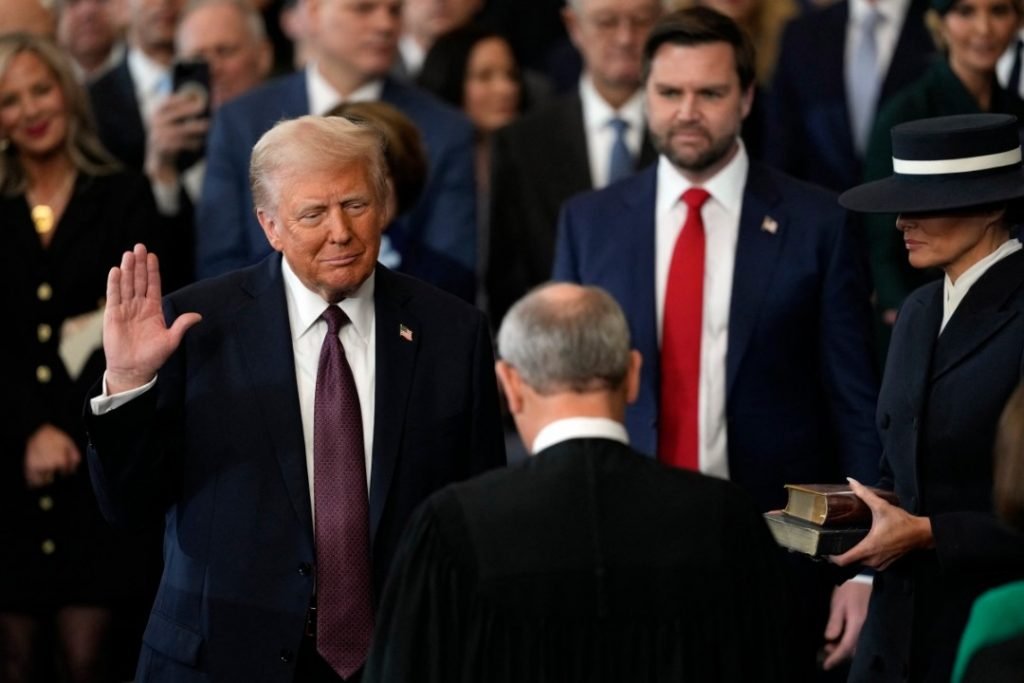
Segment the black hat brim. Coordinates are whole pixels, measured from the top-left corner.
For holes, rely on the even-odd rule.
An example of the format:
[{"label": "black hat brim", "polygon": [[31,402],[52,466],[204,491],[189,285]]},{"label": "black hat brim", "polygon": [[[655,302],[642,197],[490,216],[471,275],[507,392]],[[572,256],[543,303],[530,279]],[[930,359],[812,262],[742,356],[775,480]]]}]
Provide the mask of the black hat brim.
[{"label": "black hat brim", "polygon": [[1009,171],[1004,169],[994,173],[946,175],[941,177],[922,175],[895,175],[852,188],[839,196],[839,203],[847,209],[867,213],[917,213],[959,209],[1011,200],[1024,197],[1024,168],[1017,167]]}]

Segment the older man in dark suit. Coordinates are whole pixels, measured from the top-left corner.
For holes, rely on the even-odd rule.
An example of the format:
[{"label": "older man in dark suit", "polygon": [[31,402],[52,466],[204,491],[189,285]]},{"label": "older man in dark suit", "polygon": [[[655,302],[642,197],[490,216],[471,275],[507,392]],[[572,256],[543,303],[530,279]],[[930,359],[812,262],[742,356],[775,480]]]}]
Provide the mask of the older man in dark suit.
[{"label": "older man in dark suit", "polygon": [[642,106],[641,77],[641,49],[648,30],[662,12],[660,0],[570,0],[562,12],[568,30],[586,65],[577,89],[498,131],[494,138],[490,229],[491,237],[486,278],[490,309],[496,324],[517,299],[532,287],[548,279],[552,265],[558,213],[563,203],[576,193],[604,187],[657,159],[647,135]]},{"label": "older man in dark suit", "polygon": [[197,275],[204,278],[259,261],[269,250],[254,214],[248,179],[249,154],[255,141],[277,121],[306,114],[323,115],[342,102],[380,100],[397,108],[416,124],[423,137],[430,164],[428,183],[416,205],[389,228],[381,262],[473,301],[476,283],[476,195],[473,165],[473,129],[466,118],[422,91],[387,76],[395,59],[400,28],[401,0],[309,0],[310,21],[317,33],[318,60],[300,72],[274,80],[226,105],[216,115],[210,135],[207,157],[208,164],[197,215]]},{"label": "older man in dark suit", "polygon": [[165,570],[145,635],[139,681],[356,681],[369,643],[375,603],[403,527],[414,506],[442,485],[504,463],[489,335],[483,315],[458,299],[376,264],[388,204],[386,172],[376,132],[341,119],[306,117],[276,126],[260,139],[252,155],[253,192],[262,229],[275,253],[254,266],[178,291],[161,303],[156,257],[139,244],[110,274],[104,332],[107,369],[101,395],[93,399],[88,416],[92,444],[89,462],[102,509],[113,520],[131,524],[166,513]]},{"label": "older man in dark suit", "polygon": [[540,288],[514,305],[500,327],[497,371],[523,441],[531,445],[534,456],[523,465],[452,486],[430,498],[406,533],[385,596],[366,679],[376,682],[577,681],[787,681],[787,609],[778,554],[749,498],[732,483],[662,466],[630,448],[623,420],[627,404],[637,396],[641,358],[631,348],[626,318],[612,297],[600,289],[561,283]]},{"label": "older man in dark suit", "polygon": [[[570,200],[562,211],[554,278],[606,287],[626,310],[636,344],[646,359],[639,399],[625,417],[635,448],[670,463],[730,479],[745,488],[763,511],[783,506],[786,483],[838,481],[853,471],[877,477],[880,446],[873,419],[878,384],[870,347],[870,315],[866,267],[856,234],[831,194],[749,160],[738,135],[753,98],[753,47],[733,21],[707,8],[694,8],[662,17],[645,45],[647,122],[661,156],[657,164],[617,185]],[[808,566],[796,566],[807,574],[805,604],[814,607],[801,626],[824,630],[830,578]],[[867,587],[849,583],[839,590],[831,636],[839,637],[844,621],[863,619]],[[852,638],[842,642],[845,653],[855,644]]]}]

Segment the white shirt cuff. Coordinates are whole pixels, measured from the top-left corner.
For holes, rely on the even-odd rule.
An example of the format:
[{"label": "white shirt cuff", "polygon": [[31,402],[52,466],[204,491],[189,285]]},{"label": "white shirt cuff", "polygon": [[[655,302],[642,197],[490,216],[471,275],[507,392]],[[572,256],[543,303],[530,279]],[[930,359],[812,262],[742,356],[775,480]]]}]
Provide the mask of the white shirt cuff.
[{"label": "white shirt cuff", "polygon": [[151,389],[155,385],[157,378],[155,377],[147,383],[139,387],[127,391],[112,395],[108,394],[108,390],[106,376],[105,372],[102,384],[102,394],[91,399],[89,404],[93,415],[100,416],[116,409],[126,404]]}]

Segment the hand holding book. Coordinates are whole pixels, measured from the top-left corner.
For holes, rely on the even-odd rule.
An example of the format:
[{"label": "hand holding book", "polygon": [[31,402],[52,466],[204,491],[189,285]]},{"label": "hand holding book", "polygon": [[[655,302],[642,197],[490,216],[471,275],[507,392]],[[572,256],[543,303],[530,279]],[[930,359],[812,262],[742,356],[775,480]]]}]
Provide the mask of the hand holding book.
[{"label": "hand holding book", "polygon": [[840,566],[858,563],[879,570],[884,570],[900,557],[913,550],[934,547],[930,518],[913,515],[885,500],[852,478],[847,478],[853,491],[871,510],[872,522],[869,532],[861,542],[844,553],[830,557],[831,561]]}]

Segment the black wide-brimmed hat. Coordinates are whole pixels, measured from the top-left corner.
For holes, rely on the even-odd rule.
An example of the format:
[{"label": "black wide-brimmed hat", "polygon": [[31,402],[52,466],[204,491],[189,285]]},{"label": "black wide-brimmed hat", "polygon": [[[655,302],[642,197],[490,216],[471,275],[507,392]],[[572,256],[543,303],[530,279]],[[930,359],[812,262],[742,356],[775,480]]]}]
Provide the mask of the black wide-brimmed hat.
[{"label": "black wide-brimmed hat", "polygon": [[917,120],[895,126],[891,129],[894,173],[891,177],[853,187],[839,197],[840,204],[846,208],[867,213],[908,213],[950,210],[1001,202],[1024,197],[1024,170],[1016,116],[1000,114],[971,114]]}]

